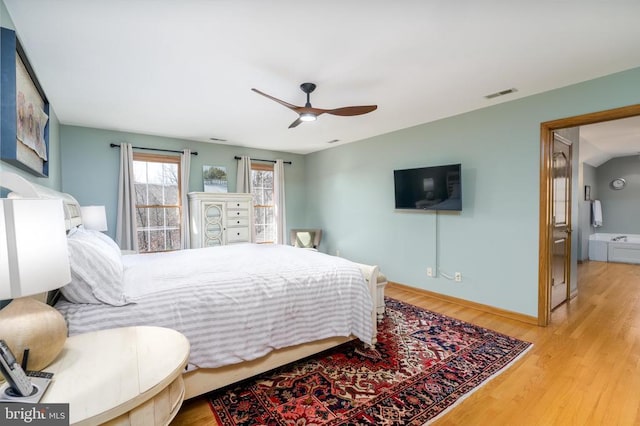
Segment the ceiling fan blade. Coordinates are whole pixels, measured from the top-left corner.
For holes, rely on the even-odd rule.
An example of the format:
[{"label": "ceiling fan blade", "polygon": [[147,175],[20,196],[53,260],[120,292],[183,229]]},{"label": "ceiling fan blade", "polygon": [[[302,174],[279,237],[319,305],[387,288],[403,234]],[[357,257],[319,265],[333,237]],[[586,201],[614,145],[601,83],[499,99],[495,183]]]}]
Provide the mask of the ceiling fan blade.
[{"label": "ceiling fan blade", "polygon": [[330,110],[324,110],[324,113],[340,116],[352,116],[365,114],[373,111],[377,109],[377,105],[370,105],[366,106],[354,106],[338,108]]},{"label": "ceiling fan blade", "polygon": [[314,121],[321,115],[326,113],[338,116],[353,116],[365,114],[373,111],[377,109],[377,105],[353,106],[331,109],[323,109],[311,107],[310,99],[310,94],[315,90],[316,85],[312,83],[304,83],[300,85],[301,90],[306,94],[306,102],[304,106],[297,106],[284,101],[267,94],[257,89],[253,88],[251,90],[280,104],[298,113],[299,117],[289,125],[289,128],[297,127],[302,121]]},{"label": "ceiling fan blade", "polygon": [[254,88],[251,89],[251,90],[274,101],[284,106],[293,110],[294,110],[301,108],[297,106],[284,101],[269,95]]},{"label": "ceiling fan blade", "polygon": [[299,125],[302,121],[299,116],[294,122],[292,122],[288,128],[293,128]]}]

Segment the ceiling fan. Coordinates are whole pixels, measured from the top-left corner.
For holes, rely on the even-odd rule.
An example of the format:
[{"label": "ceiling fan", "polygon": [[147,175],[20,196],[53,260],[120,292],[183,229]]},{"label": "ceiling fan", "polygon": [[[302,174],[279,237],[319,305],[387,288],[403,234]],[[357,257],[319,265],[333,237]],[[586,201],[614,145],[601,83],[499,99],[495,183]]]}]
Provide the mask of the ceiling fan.
[{"label": "ceiling fan", "polygon": [[304,83],[300,85],[301,90],[307,95],[306,105],[302,107],[290,104],[253,88],[251,90],[272,100],[275,101],[299,114],[299,117],[288,127],[291,128],[298,126],[302,121],[312,121],[316,120],[318,116],[325,113],[340,116],[353,116],[365,114],[373,111],[377,109],[377,105],[357,106],[351,106],[332,109],[321,109],[312,107],[310,101],[310,94],[315,90],[316,86],[314,83]]}]

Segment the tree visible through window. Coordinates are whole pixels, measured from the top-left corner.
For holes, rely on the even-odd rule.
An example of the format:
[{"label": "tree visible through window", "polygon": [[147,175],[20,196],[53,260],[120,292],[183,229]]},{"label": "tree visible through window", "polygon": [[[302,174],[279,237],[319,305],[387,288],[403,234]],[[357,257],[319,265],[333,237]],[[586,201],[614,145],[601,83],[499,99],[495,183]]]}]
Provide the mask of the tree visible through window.
[{"label": "tree visible through window", "polygon": [[275,211],[273,191],[274,175],[273,165],[256,164],[252,163],[252,191],[254,202],[254,221],[257,243],[274,243],[276,239],[276,230]]},{"label": "tree visible through window", "polygon": [[180,249],[181,239],[180,157],[134,153],[133,163],[136,198],[136,214],[139,252],[154,252]]}]

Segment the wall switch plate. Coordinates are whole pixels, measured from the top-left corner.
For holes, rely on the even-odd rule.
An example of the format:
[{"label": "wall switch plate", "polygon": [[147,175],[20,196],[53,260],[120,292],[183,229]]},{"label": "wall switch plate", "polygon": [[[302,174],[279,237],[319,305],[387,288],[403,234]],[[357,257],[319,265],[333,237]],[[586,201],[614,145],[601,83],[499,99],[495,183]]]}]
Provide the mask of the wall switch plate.
[{"label": "wall switch plate", "polygon": [[459,272],[455,272],[454,276],[454,280],[457,282],[461,282],[462,280],[462,274]]},{"label": "wall switch plate", "polygon": [[427,275],[428,277],[432,277],[434,276],[433,273],[433,268],[429,267],[427,269]]}]

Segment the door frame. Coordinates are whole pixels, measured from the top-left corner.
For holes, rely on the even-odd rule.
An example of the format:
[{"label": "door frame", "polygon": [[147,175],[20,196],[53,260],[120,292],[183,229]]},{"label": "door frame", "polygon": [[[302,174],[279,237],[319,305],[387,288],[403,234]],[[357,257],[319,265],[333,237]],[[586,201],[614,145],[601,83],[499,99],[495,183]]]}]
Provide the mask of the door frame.
[{"label": "door frame", "polygon": [[631,117],[640,115],[640,104],[628,106],[592,113],[554,120],[541,123],[540,162],[540,195],[539,228],[539,273],[538,304],[538,326],[548,326],[550,318],[550,292],[552,252],[551,248],[552,236],[552,199],[552,175],[551,171],[553,155],[553,132],[557,130]]}]

